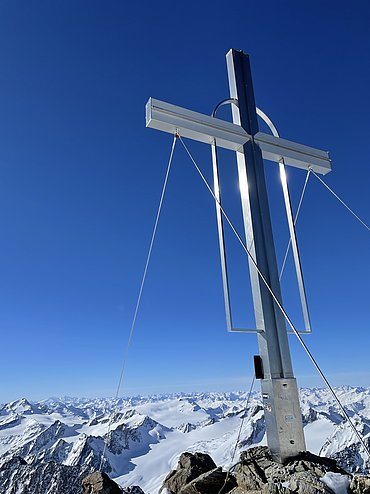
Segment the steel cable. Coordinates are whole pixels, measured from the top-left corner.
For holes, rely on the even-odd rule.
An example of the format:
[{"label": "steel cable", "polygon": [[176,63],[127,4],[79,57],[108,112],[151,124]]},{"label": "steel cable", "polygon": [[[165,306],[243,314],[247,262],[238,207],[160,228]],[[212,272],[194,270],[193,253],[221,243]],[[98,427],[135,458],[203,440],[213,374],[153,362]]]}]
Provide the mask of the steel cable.
[{"label": "steel cable", "polygon": [[[128,339],[123,356],[123,362],[119,378],[115,396],[116,405],[110,417],[108,424],[107,439],[111,430],[112,420],[118,409],[118,397],[123,381],[129,350],[131,346],[134,331],[143,291],[147,275],[150,260],[156,235],[164,198],[167,186],[170,171],[174,153],[175,145],[178,137],[175,134],[171,149],[166,172],[159,203],[150,242],[143,274],[137,299]],[[104,439],[104,447],[101,458],[99,470],[101,473],[106,451],[107,441]]]},{"label": "steel cable", "polygon": [[335,193],[321,178],[318,174],[316,174],[311,168],[311,171],[316,178],[325,186],[327,190],[329,190],[336,199],[354,216],[367,230],[370,230],[370,228],[353,210]]},{"label": "steel cable", "polygon": [[244,408],[244,414],[243,414],[240,426],[239,431],[235,445],[233,452],[232,459],[232,463],[234,460],[238,444],[240,440],[241,435],[244,424],[244,420],[245,420],[248,407],[255,380],[255,376],[254,374],[252,380],[247,399],[246,404]]},{"label": "steel cable", "polygon": [[[243,414],[237,438],[235,444],[232,456],[231,463],[233,464],[238,444],[239,443],[243,427],[247,412],[248,407],[255,380],[255,376],[253,374],[253,376],[250,388],[248,394],[245,407],[243,407]],[[226,475],[225,480],[223,485],[219,491],[218,494],[222,494],[222,492],[226,485],[230,474],[231,469],[236,465],[232,465],[228,470]]]}]

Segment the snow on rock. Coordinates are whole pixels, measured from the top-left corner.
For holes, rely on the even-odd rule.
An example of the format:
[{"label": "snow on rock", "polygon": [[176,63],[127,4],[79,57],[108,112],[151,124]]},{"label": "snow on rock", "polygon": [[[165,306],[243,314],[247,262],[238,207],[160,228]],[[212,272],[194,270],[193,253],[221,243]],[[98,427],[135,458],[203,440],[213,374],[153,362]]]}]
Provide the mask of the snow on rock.
[{"label": "snow on rock", "polygon": [[[369,471],[370,460],[367,455],[354,432],[347,423],[343,423],[336,427],[333,431],[326,439],[320,451],[320,455],[335,458],[341,466],[351,473],[364,473]],[[369,449],[369,438],[365,436],[368,431],[368,426],[357,414],[351,418],[354,425],[364,439]]]},{"label": "snow on rock", "polygon": [[52,448],[57,440],[62,437],[74,436],[78,434],[71,428],[57,420],[49,427],[38,427],[38,424],[31,424],[32,431],[31,434],[31,439],[20,445],[13,446],[6,454],[7,457],[18,456],[26,459],[31,463],[40,459],[41,459],[44,452]]},{"label": "snow on rock", "polygon": [[33,414],[44,413],[46,410],[46,408],[38,405],[39,404],[31,404],[27,399],[23,398],[12,402],[4,406],[2,410],[2,414],[10,413],[23,414]]},{"label": "snow on rock", "polygon": [[335,494],[347,494],[350,484],[348,476],[339,473],[331,472],[327,472],[324,476],[319,479],[326,484]]},{"label": "snow on rock", "polygon": [[[95,470],[99,470],[102,454],[104,447],[104,442],[102,438],[98,437],[92,437],[81,434],[73,445],[64,463],[71,466],[83,466],[86,473],[91,472]],[[105,466],[105,469],[109,474],[112,469],[109,464]]]},{"label": "snow on rock", "polygon": [[181,425],[177,427],[178,430],[184,433],[188,433],[195,429],[196,429],[196,427],[195,425],[188,422],[188,423],[181,424]]},{"label": "snow on rock", "polygon": [[68,467],[68,466],[51,462],[45,464],[29,465],[21,458],[15,457],[10,460],[0,468],[0,492],[3,494],[19,494],[23,493],[32,494],[82,494],[81,484],[82,476],[79,467]]},{"label": "snow on rock", "polygon": [[1,419],[0,420],[0,430],[3,430],[9,428],[9,427],[13,427],[20,424],[21,420],[21,419],[19,415],[15,413],[16,414],[11,414],[7,415]]}]

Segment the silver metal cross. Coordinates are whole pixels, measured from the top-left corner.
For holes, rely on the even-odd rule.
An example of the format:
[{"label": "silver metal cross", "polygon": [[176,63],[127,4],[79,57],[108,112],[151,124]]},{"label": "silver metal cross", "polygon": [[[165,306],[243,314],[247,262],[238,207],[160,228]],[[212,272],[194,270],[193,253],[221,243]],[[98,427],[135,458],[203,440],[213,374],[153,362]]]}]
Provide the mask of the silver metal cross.
[{"label": "silver metal cross", "polygon": [[[331,163],[327,152],[299,144],[259,131],[249,58],[248,54],[235,50],[231,50],[226,54],[229,81],[230,97],[237,104],[232,107],[233,123],[205,115],[151,98],[146,105],[146,126],[210,144],[213,156],[216,197],[219,201],[217,157],[216,147],[222,147],[236,152],[239,181],[246,242],[252,257],[281,304],[281,293],[263,165],[263,159],[277,162],[284,168],[285,164],[306,170],[310,168],[317,173],[325,174],[331,171]],[[253,262],[249,259],[250,274],[260,356],[259,377],[261,381],[268,445],[274,457],[281,462],[306,449],[296,381],[293,372],[284,317],[259,275]],[[282,184],[284,193],[306,327],[310,331],[308,313],[292,217],[288,190]],[[232,323],[228,287],[222,221],[219,203],[216,207],[220,240],[220,248],[228,328],[232,330]]]}]

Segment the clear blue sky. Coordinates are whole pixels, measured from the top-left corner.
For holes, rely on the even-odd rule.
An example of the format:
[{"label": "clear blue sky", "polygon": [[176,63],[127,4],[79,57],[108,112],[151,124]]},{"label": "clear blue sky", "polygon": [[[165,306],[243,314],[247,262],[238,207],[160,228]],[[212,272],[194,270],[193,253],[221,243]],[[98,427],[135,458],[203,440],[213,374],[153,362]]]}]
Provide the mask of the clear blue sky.
[{"label": "clear blue sky", "polygon": [[[370,156],[368,143],[370,132],[369,2],[326,1],[142,2],[65,0],[61,1],[5,0],[0,5],[0,268],[1,402],[25,396],[36,400],[54,395],[113,396],[135,304],[172,138],[168,135],[145,128],[144,105],[151,96],[209,114],[217,103],[228,96],[225,54],[232,46],[250,53],[257,104],[274,120],[283,137],[331,151],[334,171],[325,179],[365,221],[369,221]],[[256,336],[226,333],[215,219],[214,205],[179,145],[177,149],[129,360],[122,394],[248,388],[252,371],[252,355],[257,352]],[[313,324],[313,334],[305,339],[334,384],[370,385],[369,355],[369,232],[351,217],[315,179],[311,177],[297,228]],[[228,237],[232,261],[233,297],[237,323],[253,325],[245,259],[232,237]],[[266,162],[279,264],[288,238],[275,164]],[[293,363],[301,386],[322,384],[292,335]],[[228,210],[240,226],[240,211],[230,194],[236,190],[235,166],[229,153],[222,153]],[[283,287],[287,309],[298,326],[302,324],[292,272],[288,268]],[[209,178],[211,169],[209,147],[191,142],[187,143]],[[289,175],[295,207],[305,176],[305,172],[292,170]]]}]

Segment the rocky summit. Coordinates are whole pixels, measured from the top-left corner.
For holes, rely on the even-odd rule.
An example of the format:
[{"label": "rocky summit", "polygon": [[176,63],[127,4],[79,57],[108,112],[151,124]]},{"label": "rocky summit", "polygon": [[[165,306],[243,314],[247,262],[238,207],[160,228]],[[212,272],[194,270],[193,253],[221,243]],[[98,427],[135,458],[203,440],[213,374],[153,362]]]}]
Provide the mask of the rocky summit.
[{"label": "rocky summit", "polygon": [[239,461],[227,471],[217,468],[209,455],[184,453],[180,457],[176,470],[171,471],[166,478],[160,490],[160,494],[294,494],[370,494],[370,478],[363,476],[353,476],[338,466],[335,460],[317,456],[308,452],[303,453],[283,464],[274,461],[267,447],[255,447],[242,452]]}]

